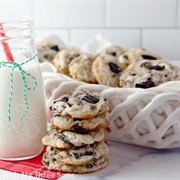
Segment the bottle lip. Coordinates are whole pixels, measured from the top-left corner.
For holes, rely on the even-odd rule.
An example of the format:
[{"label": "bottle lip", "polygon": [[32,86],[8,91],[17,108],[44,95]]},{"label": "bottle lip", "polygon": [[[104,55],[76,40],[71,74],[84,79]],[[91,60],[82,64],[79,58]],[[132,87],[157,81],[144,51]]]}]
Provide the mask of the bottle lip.
[{"label": "bottle lip", "polygon": [[29,16],[22,16],[24,17],[20,16],[0,16],[0,24],[16,23],[32,22],[31,23],[33,22],[31,17]]}]

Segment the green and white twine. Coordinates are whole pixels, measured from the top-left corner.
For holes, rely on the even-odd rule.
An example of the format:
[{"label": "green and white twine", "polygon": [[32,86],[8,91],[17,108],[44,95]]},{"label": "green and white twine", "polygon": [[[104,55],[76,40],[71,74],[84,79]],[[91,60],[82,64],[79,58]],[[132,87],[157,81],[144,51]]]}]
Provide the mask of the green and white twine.
[{"label": "green and white twine", "polygon": [[[23,70],[22,67],[23,65],[28,63],[37,57],[38,53],[36,52],[34,56],[26,61],[22,63],[10,62],[5,61],[1,62],[0,63],[0,68],[4,67],[11,68],[10,77],[10,93],[8,105],[8,121],[11,121],[11,105],[13,93],[13,74],[15,69],[17,68],[19,71],[20,72],[23,84],[23,93],[25,106],[25,110],[23,114],[22,115],[19,120],[21,120],[25,117],[28,112],[29,109],[27,97],[27,90],[31,91],[35,90],[37,86],[37,82],[35,77]],[[26,77],[30,77],[32,79],[34,83],[33,87],[28,87]]]}]

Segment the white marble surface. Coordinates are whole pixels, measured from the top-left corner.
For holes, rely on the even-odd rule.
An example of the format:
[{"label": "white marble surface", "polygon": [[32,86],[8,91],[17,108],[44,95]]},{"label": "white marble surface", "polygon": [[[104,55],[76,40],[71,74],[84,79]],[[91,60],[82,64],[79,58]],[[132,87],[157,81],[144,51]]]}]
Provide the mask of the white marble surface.
[{"label": "white marble surface", "polygon": [[[159,150],[151,149],[135,146],[108,141],[108,144],[110,149],[109,160],[110,160],[109,164],[106,168],[94,173],[86,174],[82,175],[66,174],[58,179],[82,180],[100,180],[98,179],[109,180],[117,179],[120,180],[151,180],[149,179],[156,180],[174,180],[172,179],[180,180],[180,149],[166,150]],[[40,178],[36,178],[28,176],[18,174],[2,170],[0,170],[0,180],[4,179],[31,180],[37,180]]]}]

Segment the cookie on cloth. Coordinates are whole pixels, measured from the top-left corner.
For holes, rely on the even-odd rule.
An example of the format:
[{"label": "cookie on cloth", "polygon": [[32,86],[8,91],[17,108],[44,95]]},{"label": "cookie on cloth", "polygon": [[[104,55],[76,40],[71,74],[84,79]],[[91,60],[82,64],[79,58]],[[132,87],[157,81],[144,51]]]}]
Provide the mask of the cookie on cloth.
[{"label": "cookie on cloth", "polygon": [[108,161],[107,157],[103,156],[101,158],[97,159],[95,159],[91,161],[86,164],[74,166],[75,165],[70,165],[62,163],[60,163],[57,159],[52,156],[47,152],[46,152],[43,156],[42,162],[46,168],[52,170],[56,170],[65,172],[74,173],[78,173],[80,174],[94,172],[99,170],[107,166],[108,162]]},{"label": "cookie on cloth", "polygon": [[125,68],[123,64],[119,63],[119,61],[114,57],[110,55],[101,55],[97,57],[93,64],[93,72],[98,83],[101,84],[114,87],[118,87],[119,85],[119,78],[121,75],[121,74]]},{"label": "cookie on cloth", "polygon": [[127,68],[122,74],[120,78],[120,86],[128,88],[134,88],[132,87],[141,88],[149,88],[154,87],[166,82],[174,80],[178,80],[180,79],[179,70],[178,68],[172,65],[166,61],[164,60],[158,60],[154,61],[148,60],[143,60],[138,62],[130,64]]},{"label": "cookie on cloth", "polygon": [[109,55],[113,56],[117,58],[124,53],[125,53],[126,49],[123,48],[119,46],[113,45],[111,46],[109,46],[104,49],[100,54],[101,55]]},{"label": "cookie on cloth", "polygon": [[108,154],[108,148],[106,144],[102,141],[100,142],[85,146],[86,147],[81,147],[73,149],[61,149],[55,148],[51,146],[47,146],[46,150],[48,153],[50,155],[56,159],[57,159],[58,162],[73,165],[81,165],[86,163],[86,164],[94,159],[98,159],[103,156]]},{"label": "cookie on cloth", "polygon": [[87,132],[82,132],[82,134],[74,132],[69,131],[65,131],[56,129],[51,129],[49,133],[45,136],[43,137],[42,142],[45,146],[46,145],[54,147],[66,149],[67,148],[74,148],[91,144],[102,141],[104,139],[105,135],[104,131],[101,129],[100,129],[96,131],[90,131],[87,135]]},{"label": "cookie on cloth", "polygon": [[46,40],[42,40],[36,43],[36,48],[38,52],[38,58],[41,63],[47,61],[52,63],[52,61],[56,54],[60,51],[60,47],[56,44],[52,42]]},{"label": "cookie on cloth", "polygon": [[83,81],[89,83],[95,83],[96,81],[94,75],[92,71],[92,66],[93,62],[95,59],[95,57],[89,54],[85,53],[83,54],[82,54],[71,62],[69,65],[69,71],[72,78],[78,80]]},{"label": "cookie on cloth", "polygon": [[50,110],[55,114],[59,114],[62,116],[69,116],[75,118],[91,118],[105,113],[109,111],[109,108],[107,100],[103,97],[98,95],[99,94],[92,93],[85,89],[78,89],[74,91],[72,95],[65,95],[61,96],[58,100],[53,101],[50,107]]},{"label": "cookie on cloth", "polygon": [[151,60],[153,61],[158,59],[162,59],[163,58],[158,55],[152,52],[151,52],[148,50],[140,48],[132,48],[128,50],[123,54],[119,57],[119,62],[124,64],[127,67],[129,64],[143,60]]},{"label": "cookie on cloth", "polygon": [[58,73],[62,73],[67,75],[70,76],[69,71],[69,65],[71,61],[72,61],[80,55],[80,52],[76,50],[70,49],[65,49],[61,51],[54,57],[53,62],[56,68]]},{"label": "cookie on cloth", "polygon": [[58,129],[64,130],[68,130],[77,132],[81,133],[82,131],[86,132],[94,130],[97,130],[101,128],[106,128],[110,125],[109,124],[107,120],[107,114],[101,114],[103,115],[94,116],[96,117],[86,119],[74,118],[66,116],[54,115],[51,119],[52,127]]}]

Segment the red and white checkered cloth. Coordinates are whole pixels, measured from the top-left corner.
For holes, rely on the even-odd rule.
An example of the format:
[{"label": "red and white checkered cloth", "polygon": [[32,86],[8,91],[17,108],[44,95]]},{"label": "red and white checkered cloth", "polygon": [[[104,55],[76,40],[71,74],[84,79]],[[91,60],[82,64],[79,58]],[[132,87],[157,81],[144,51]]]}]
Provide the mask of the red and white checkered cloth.
[{"label": "red and white checkered cloth", "polygon": [[6,161],[0,160],[0,169],[4,169],[5,170],[22,174],[36,177],[45,179],[49,179],[53,180],[57,179],[62,176],[65,173],[56,171],[49,170],[45,167],[43,165],[41,161],[42,160],[42,156],[45,150],[40,154],[40,155],[31,159],[18,161]]}]

